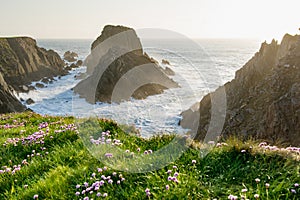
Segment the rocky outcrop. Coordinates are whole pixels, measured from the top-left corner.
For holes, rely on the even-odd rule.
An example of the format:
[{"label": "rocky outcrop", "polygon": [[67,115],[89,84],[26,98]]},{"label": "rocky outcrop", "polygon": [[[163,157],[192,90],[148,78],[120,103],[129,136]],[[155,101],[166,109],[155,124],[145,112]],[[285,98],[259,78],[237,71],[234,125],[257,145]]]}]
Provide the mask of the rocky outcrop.
[{"label": "rocky outcrop", "polygon": [[33,81],[37,81],[45,77],[50,78],[54,76],[63,75],[67,74],[67,70],[64,69],[65,64],[58,54],[52,50],[47,50],[43,48],[38,47],[35,40],[31,38],[27,37],[16,37],[14,38],[0,38],[0,71],[8,85],[12,86],[16,91],[20,91],[24,85],[28,85]]},{"label": "rocky outcrop", "polygon": [[168,60],[164,59],[162,59],[162,64],[166,65],[170,65],[170,62]]},{"label": "rocky outcrop", "polygon": [[[288,145],[295,145],[299,146],[300,142],[300,44],[300,35],[293,36],[286,34],[282,40],[281,45],[274,40],[269,44],[263,43],[258,53],[246,63],[244,67],[237,71],[234,79],[224,85],[227,97],[227,104],[225,122],[222,132],[222,137],[227,137],[231,135],[238,135],[245,138],[263,139],[273,143],[278,142]],[[218,90],[215,92],[207,95],[199,102],[199,109],[195,110],[189,110],[182,113],[183,117],[181,124],[196,131],[196,139],[201,140],[205,137],[208,129],[211,117],[211,96],[215,94]],[[193,119],[201,119],[198,121],[193,121]],[[194,123],[198,127],[192,127]],[[192,116],[199,116],[197,118]]]},{"label": "rocky outcrop", "polygon": [[176,83],[165,74],[163,69],[149,58],[143,51],[141,43],[134,30],[130,28],[121,26],[113,26],[109,25],[105,26],[100,36],[92,43],[91,52],[84,63],[87,67],[87,74],[90,75],[86,79],[82,81],[74,88],[74,92],[85,98],[88,102],[93,103],[98,101],[103,102],[118,102],[129,99],[131,97],[138,99],[142,99],[149,96],[162,93],[165,89],[170,88],[179,87],[177,83]]},{"label": "rocky outcrop", "polygon": [[19,112],[24,111],[25,109],[25,108],[19,101],[12,92],[13,90],[5,81],[1,73],[0,74],[0,113]]},{"label": "rocky outcrop", "polygon": [[77,53],[69,51],[68,51],[64,53],[64,60],[65,60],[69,62],[73,62],[77,61],[78,55]]}]

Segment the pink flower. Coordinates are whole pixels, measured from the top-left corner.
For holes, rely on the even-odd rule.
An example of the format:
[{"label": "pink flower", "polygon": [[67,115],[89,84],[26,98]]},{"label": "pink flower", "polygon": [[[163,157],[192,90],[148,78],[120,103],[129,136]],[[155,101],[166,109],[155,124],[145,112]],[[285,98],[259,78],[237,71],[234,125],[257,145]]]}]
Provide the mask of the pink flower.
[{"label": "pink flower", "polygon": [[38,199],[38,195],[36,193],[33,197],[33,199]]}]

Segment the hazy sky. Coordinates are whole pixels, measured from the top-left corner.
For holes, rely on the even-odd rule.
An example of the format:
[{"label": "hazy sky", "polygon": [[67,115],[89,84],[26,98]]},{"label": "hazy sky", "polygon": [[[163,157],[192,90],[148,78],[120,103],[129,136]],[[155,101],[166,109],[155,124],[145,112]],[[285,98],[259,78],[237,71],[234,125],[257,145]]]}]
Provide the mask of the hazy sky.
[{"label": "hazy sky", "polygon": [[99,35],[104,25],[109,24],[120,24],[136,28],[160,28],[172,30],[180,33],[192,38],[254,38],[270,40],[272,38],[281,39],[284,33],[288,32],[292,34],[299,33],[300,21],[300,0],[84,0],[0,0],[0,36],[6,36],[25,35],[37,38],[94,38]]}]

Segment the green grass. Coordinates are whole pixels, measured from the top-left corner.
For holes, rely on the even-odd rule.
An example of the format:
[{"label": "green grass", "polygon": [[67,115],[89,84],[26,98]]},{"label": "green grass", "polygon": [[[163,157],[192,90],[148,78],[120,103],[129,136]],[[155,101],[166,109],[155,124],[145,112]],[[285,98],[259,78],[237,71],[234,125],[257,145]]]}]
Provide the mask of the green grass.
[{"label": "green grass", "polygon": [[[33,199],[33,195],[38,195],[38,199],[82,199],[86,197],[93,199],[102,199],[104,193],[108,193],[106,199],[227,199],[230,194],[234,195],[241,199],[242,194],[248,199],[255,199],[254,194],[259,194],[259,199],[300,199],[300,188],[295,186],[295,183],[300,183],[300,152],[292,152],[285,149],[267,150],[254,141],[242,142],[236,139],[230,139],[223,145],[213,148],[205,157],[199,157],[200,153],[206,146],[183,137],[172,135],[159,135],[146,139],[138,136],[137,132],[129,127],[119,126],[113,121],[100,119],[76,120],[72,117],[60,117],[42,116],[32,113],[18,113],[16,114],[0,115],[0,168],[4,171],[8,168],[14,169],[14,165],[21,165],[20,170],[14,173],[4,172],[0,173],[0,199]],[[113,183],[109,185],[108,180],[104,180],[105,184],[91,194],[89,192],[76,196],[75,193],[86,189],[83,184],[87,182],[90,186],[94,183],[102,180],[101,175],[109,176]],[[26,137],[38,131],[43,132],[42,143],[36,143],[8,142],[15,138]],[[102,132],[110,131],[109,136],[105,136],[105,139],[120,140],[121,145],[102,144],[96,145],[91,143],[90,136],[96,139],[102,136]],[[178,171],[177,181],[169,181],[167,177],[172,176]],[[39,129],[39,124],[47,122],[48,126]],[[111,152],[113,157],[109,158],[104,155]],[[151,191],[148,197],[145,192],[147,188]],[[149,150],[153,150],[152,154],[143,154]],[[123,129],[131,130],[131,133],[125,133]],[[14,127],[6,128],[7,124],[14,125]],[[103,195],[100,197],[96,196],[99,191]],[[270,188],[266,188],[266,183],[270,184]],[[196,160],[196,164],[192,164],[192,160]],[[103,172],[97,172],[100,167]],[[258,177],[261,182],[255,182]],[[79,183],[81,188],[75,188]],[[172,174],[167,174],[170,169]],[[166,185],[170,186],[168,191]],[[246,193],[241,191],[247,189]]]}]

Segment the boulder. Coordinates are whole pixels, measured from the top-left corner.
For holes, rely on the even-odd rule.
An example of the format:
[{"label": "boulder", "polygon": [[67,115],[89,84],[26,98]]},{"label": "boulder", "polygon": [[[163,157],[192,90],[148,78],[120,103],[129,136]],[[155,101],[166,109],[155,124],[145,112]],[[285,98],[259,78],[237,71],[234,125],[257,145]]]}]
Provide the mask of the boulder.
[{"label": "boulder", "polygon": [[37,83],[34,85],[38,88],[44,88],[45,86],[45,85],[41,83]]},{"label": "boulder", "polygon": [[34,104],[36,102],[32,99],[30,98],[26,100],[26,104],[29,105]]}]

